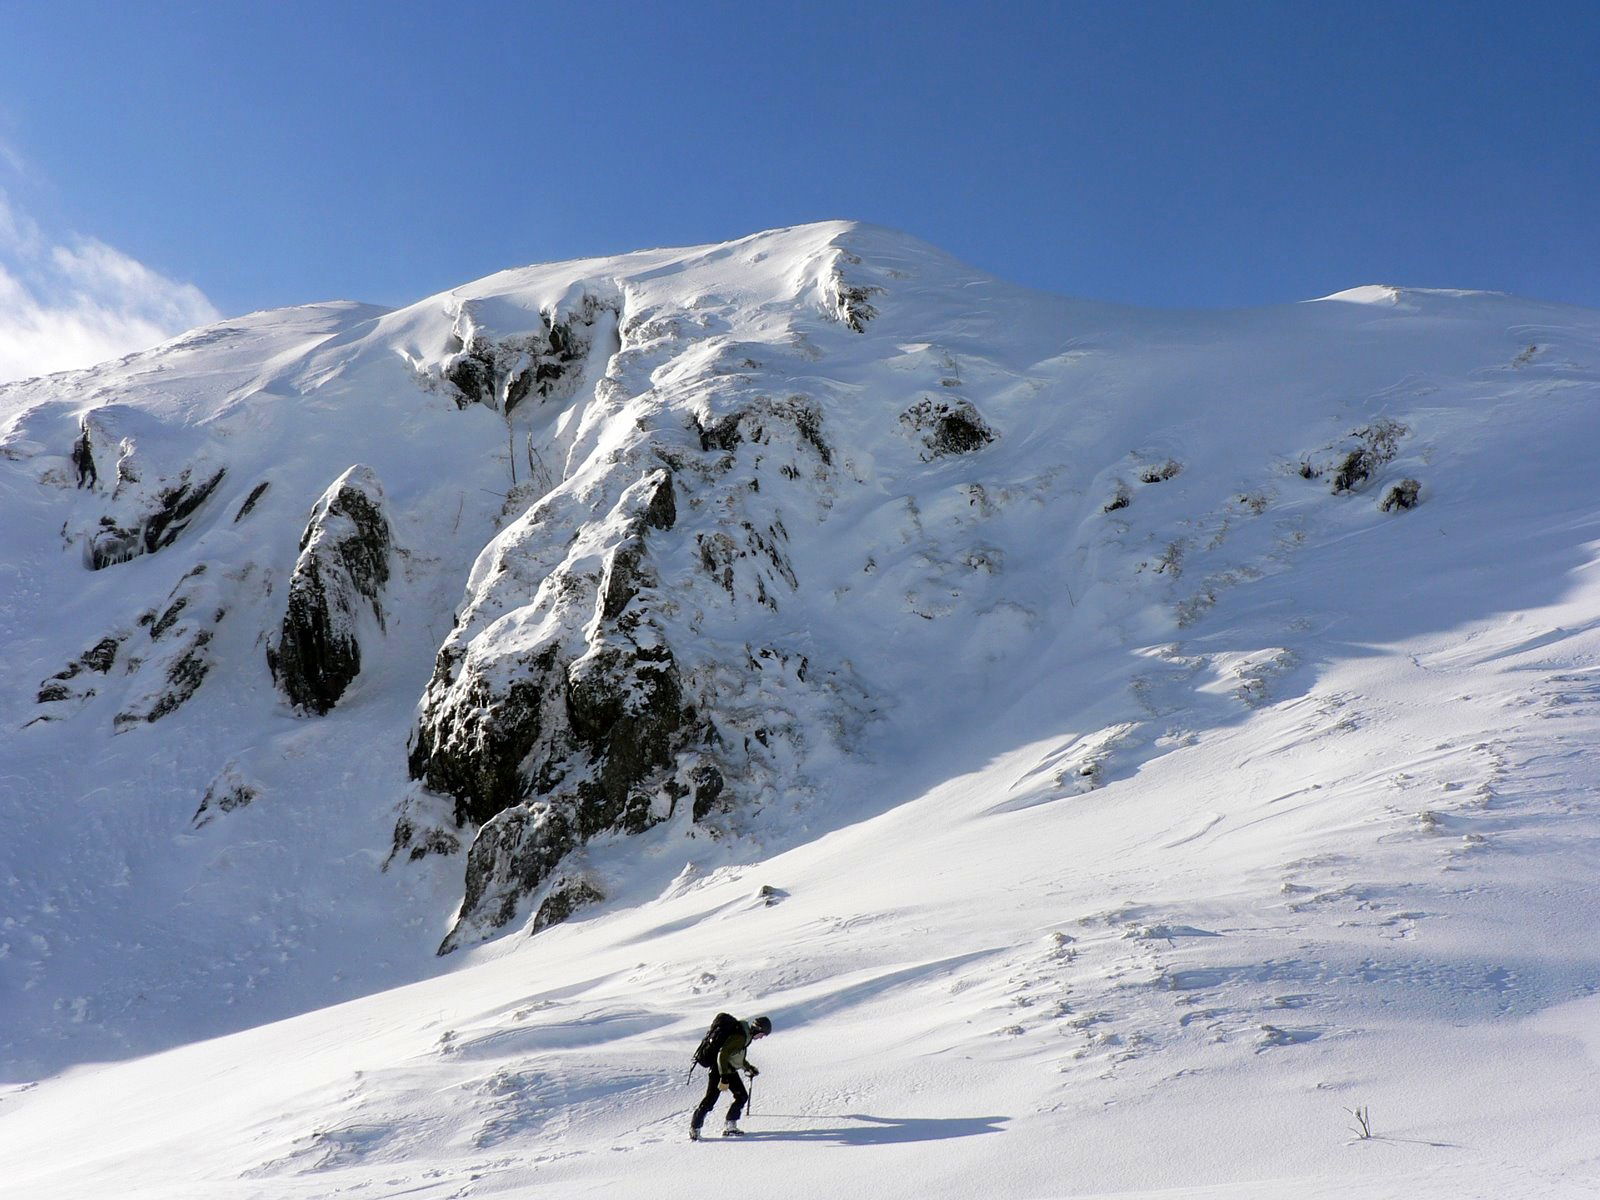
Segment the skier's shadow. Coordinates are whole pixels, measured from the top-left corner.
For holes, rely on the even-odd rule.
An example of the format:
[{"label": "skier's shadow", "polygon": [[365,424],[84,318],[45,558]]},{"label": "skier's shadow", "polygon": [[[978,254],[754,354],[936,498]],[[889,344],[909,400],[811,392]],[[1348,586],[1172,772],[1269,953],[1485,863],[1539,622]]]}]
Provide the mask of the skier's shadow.
[{"label": "skier's shadow", "polygon": [[845,1121],[853,1124],[835,1124],[815,1128],[797,1127],[773,1130],[747,1129],[745,1140],[787,1140],[845,1145],[875,1145],[942,1140],[998,1132],[1008,1117],[892,1118],[844,1113],[837,1117],[791,1116],[773,1114],[770,1119],[803,1121],[818,1120]]}]

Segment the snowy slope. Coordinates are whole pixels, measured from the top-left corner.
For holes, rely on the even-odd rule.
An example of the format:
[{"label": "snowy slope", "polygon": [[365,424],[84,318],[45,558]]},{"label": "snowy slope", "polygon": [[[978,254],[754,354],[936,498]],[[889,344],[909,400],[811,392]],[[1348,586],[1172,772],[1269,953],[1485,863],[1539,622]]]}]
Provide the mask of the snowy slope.
[{"label": "snowy slope", "polygon": [[[1286,308],[1203,314],[1130,311],[1013,289],[888,230],[829,223],[707,247],[511,270],[393,313],[340,304],[252,315],[99,368],[0,388],[1,874],[1,1194],[68,1197],[699,1194],[721,1166],[765,1195],[1480,1195],[1600,1195],[1592,1074],[1600,1053],[1593,810],[1600,628],[1591,455],[1600,442],[1600,315],[1497,295],[1369,287]],[[292,705],[267,663],[306,560],[313,506],[358,464],[389,527],[382,582],[345,609],[361,662],[323,716]],[[501,763],[472,739],[552,654],[569,682],[616,649],[672,672],[671,720],[588,731],[567,699]],[[746,1144],[689,1145],[681,1063],[714,1010],[773,1015]],[[552,871],[527,868],[554,813],[575,828]],[[578,900],[567,922],[527,935],[556,893]],[[1379,1139],[1353,1140],[1345,1109],[1366,1105]],[[77,487],[85,428],[98,478]]]}]

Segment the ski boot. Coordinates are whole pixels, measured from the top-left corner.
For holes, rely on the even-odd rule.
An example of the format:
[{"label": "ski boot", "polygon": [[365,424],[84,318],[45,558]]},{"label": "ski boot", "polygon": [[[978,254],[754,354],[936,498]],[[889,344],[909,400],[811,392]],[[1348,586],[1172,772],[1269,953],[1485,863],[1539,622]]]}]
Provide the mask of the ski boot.
[{"label": "ski boot", "polygon": [[722,1137],[741,1137],[746,1136],[745,1132],[739,1128],[737,1124],[733,1122],[727,1122],[722,1131]]}]

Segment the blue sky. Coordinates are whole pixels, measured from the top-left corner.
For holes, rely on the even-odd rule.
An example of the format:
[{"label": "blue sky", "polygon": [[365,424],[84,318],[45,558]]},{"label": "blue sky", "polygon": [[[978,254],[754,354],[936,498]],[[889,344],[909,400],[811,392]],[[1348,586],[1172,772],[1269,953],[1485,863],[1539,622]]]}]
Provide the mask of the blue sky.
[{"label": "blue sky", "polygon": [[769,227],[846,216],[906,229],[1008,279],[1075,295],[1163,306],[1233,306],[1301,299],[1366,282],[1489,288],[1600,307],[1600,3],[1224,3],[962,4],[95,3],[0,0],[0,183],[13,224],[32,229],[35,258],[10,270],[40,303],[69,294],[39,250],[111,248],[157,278],[193,284],[222,313],[340,296],[397,305],[511,264],[727,238]]}]

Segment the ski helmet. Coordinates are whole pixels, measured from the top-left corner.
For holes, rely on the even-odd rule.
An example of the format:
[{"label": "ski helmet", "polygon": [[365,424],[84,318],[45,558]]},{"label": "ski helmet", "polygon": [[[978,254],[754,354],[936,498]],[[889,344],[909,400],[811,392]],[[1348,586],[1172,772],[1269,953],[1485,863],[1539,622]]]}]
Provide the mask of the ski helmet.
[{"label": "ski helmet", "polygon": [[768,1017],[763,1015],[755,1018],[751,1023],[753,1030],[763,1035],[770,1034],[772,1027],[772,1022]]}]

